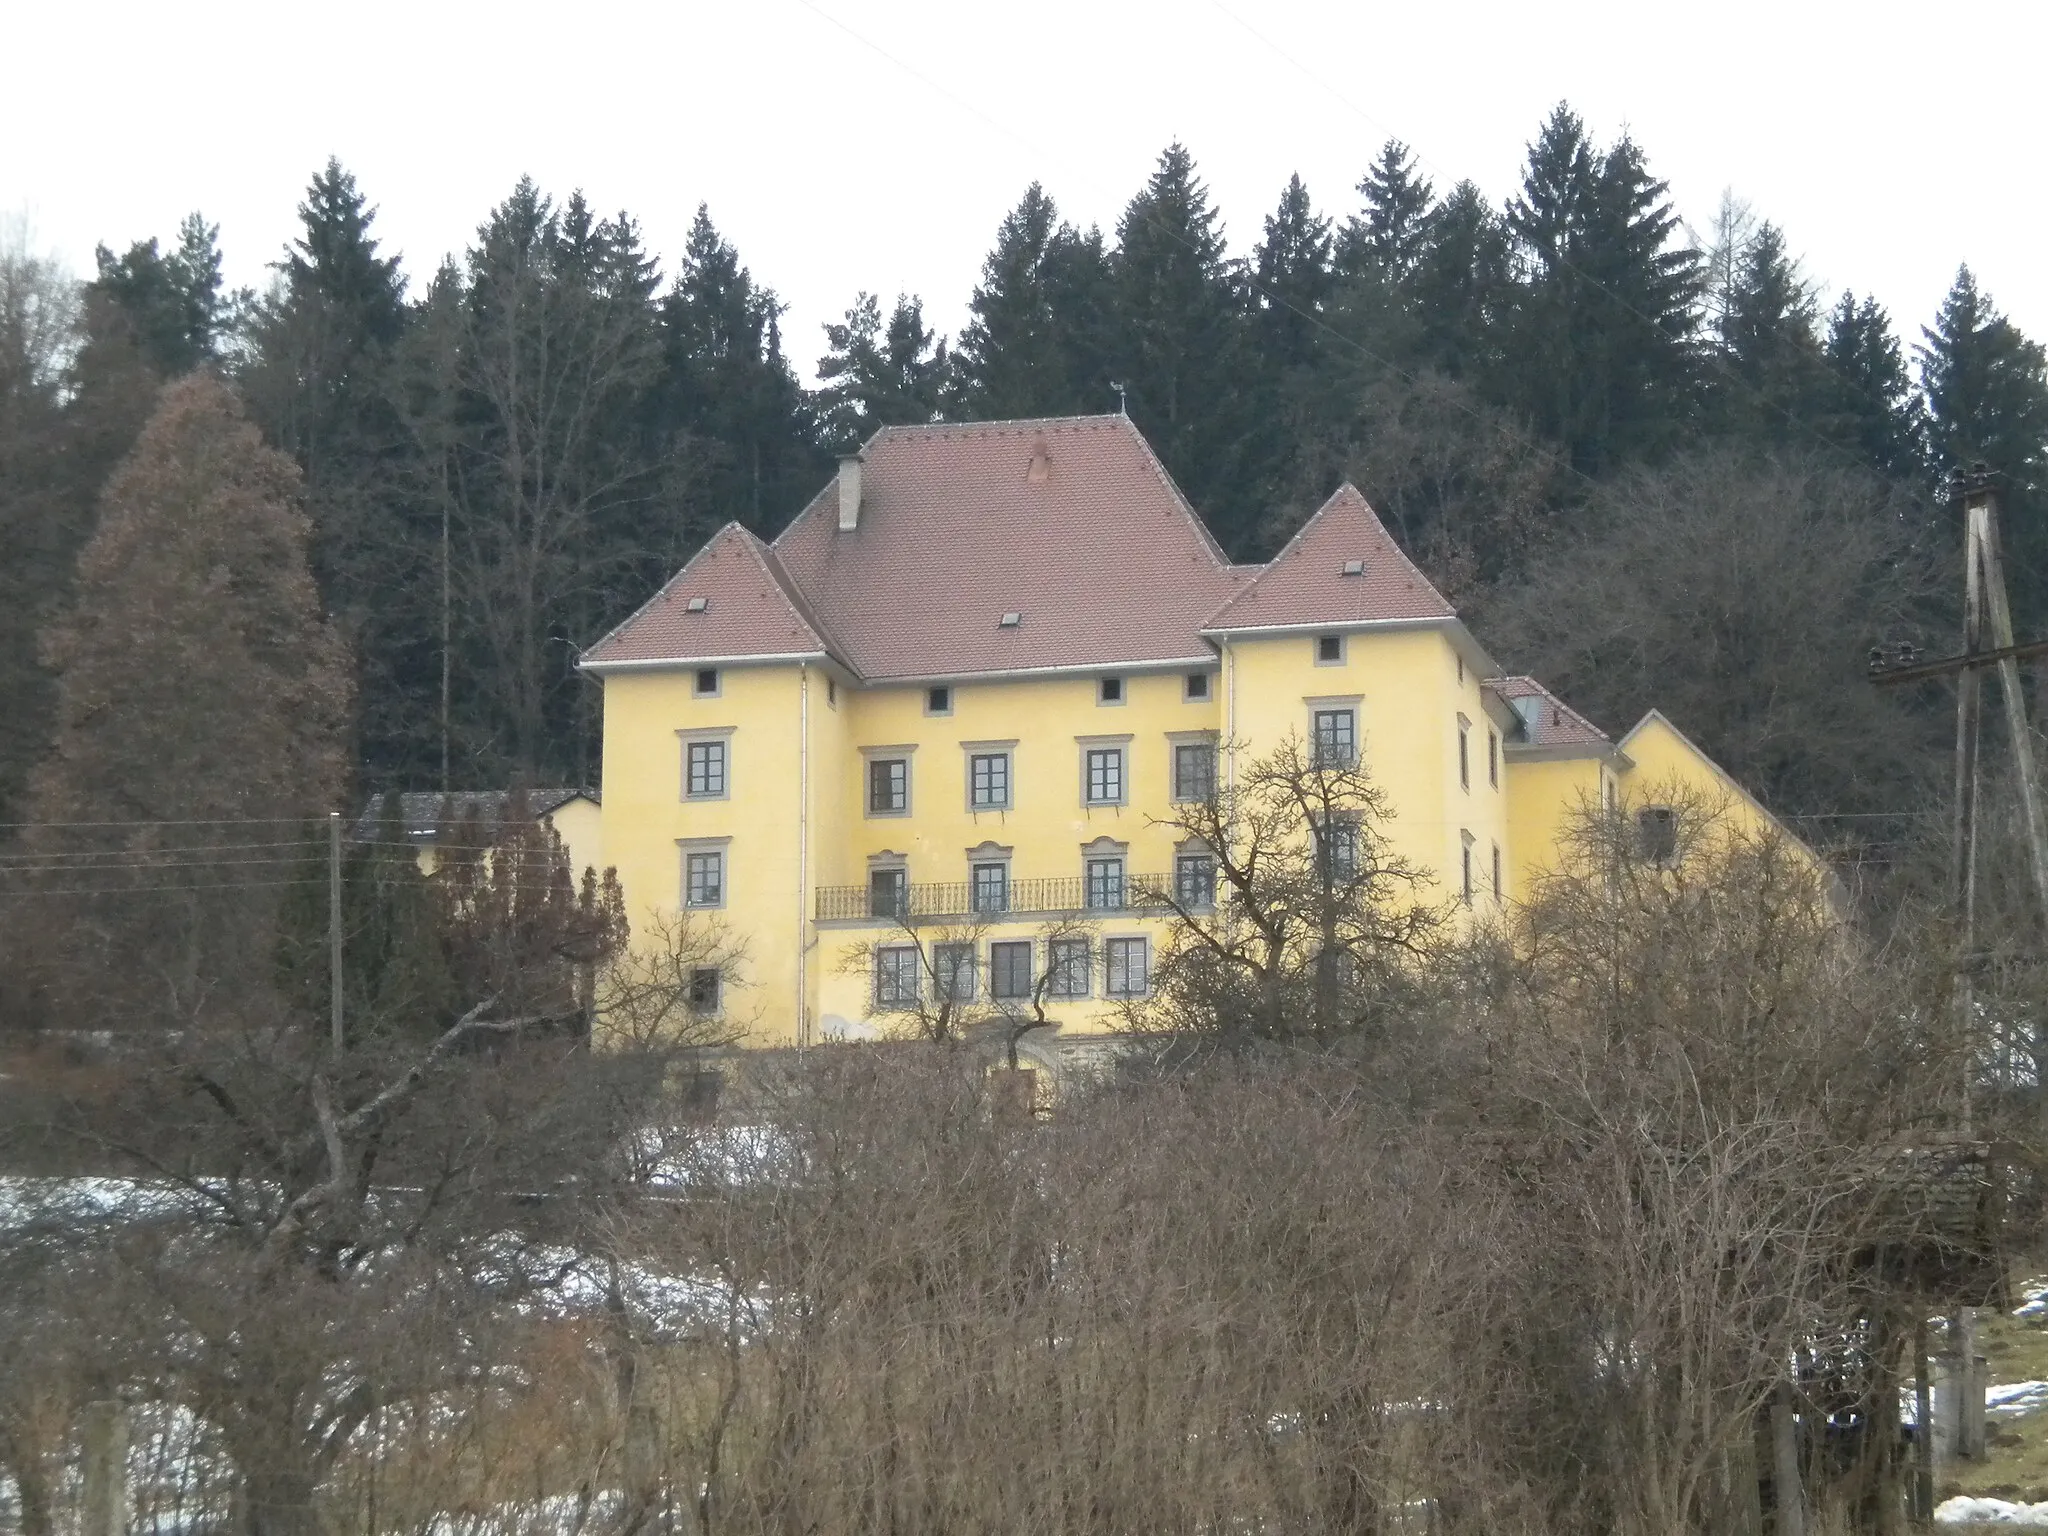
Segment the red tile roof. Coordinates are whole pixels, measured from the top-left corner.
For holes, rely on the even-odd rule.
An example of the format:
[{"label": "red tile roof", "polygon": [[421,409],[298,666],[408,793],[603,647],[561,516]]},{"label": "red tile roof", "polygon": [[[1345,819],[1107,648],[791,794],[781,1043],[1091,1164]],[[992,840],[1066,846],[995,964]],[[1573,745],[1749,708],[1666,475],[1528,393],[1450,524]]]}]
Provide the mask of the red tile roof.
[{"label": "red tile roof", "polygon": [[[863,451],[857,527],[840,530],[838,480],[830,481],[771,547],[729,524],[649,603],[589,651],[590,667],[828,653],[861,678],[887,680],[1208,660],[1215,654],[1205,632],[1275,626],[1454,619],[1456,613],[1401,551],[1355,488],[1343,486],[1268,565],[1230,565],[1134,425],[1121,415],[882,429]],[[1341,574],[1355,560],[1361,575]]]},{"label": "red tile roof", "polygon": [[1280,627],[1352,624],[1379,621],[1422,621],[1455,619],[1455,610],[1399,548],[1362,495],[1347,482],[1309,519],[1268,566],[1210,618],[1203,628],[1211,632]]},{"label": "red tile roof", "polygon": [[722,528],[648,603],[584,654],[583,664],[594,669],[623,665],[793,655],[823,655],[830,650],[806,603],[769,547],[736,522]]},{"label": "red tile roof", "polygon": [[1135,427],[1120,416],[883,429],[864,453],[858,528],[840,531],[837,483],[828,486],[776,541],[774,550],[809,599],[840,654],[865,678],[888,679],[1060,668],[1089,668],[1209,657],[1200,624],[1237,585],[1218,548]]},{"label": "red tile roof", "polygon": [[1523,733],[1508,739],[1509,747],[1613,747],[1612,739],[1535,680],[1525,676],[1507,676],[1488,680],[1484,686],[1509,703],[1523,723]]}]

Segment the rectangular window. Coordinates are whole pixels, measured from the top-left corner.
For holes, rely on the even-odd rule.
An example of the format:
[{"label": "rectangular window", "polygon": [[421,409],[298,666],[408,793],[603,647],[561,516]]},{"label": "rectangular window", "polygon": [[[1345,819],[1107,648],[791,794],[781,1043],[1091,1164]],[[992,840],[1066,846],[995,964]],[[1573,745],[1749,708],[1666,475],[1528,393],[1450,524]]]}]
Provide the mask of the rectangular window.
[{"label": "rectangular window", "polygon": [[1001,1000],[1029,999],[1033,994],[1032,943],[1028,940],[995,942],[990,945],[990,980],[992,997]]},{"label": "rectangular window", "polygon": [[1502,898],[1502,861],[1500,848],[1497,843],[1491,846],[1491,879],[1493,896],[1497,903]]},{"label": "rectangular window", "polygon": [[1186,674],[1184,696],[1187,701],[1207,701],[1210,697],[1210,675],[1204,672]]},{"label": "rectangular window", "polygon": [[705,668],[696,670],[694,681],[694,691],[697,696],[716,696],[719,691],[719,674],[716,668]]},{"label": "rectangular window", "polygon": [[971,943],[946,943],[933,946],[933,961],[936,994],[939,999],[957,1002],[972,1002],[976,994],[976,946]]},{"label": "rectangular window", "polygon": [[1000,913],[1008,910],[1008,864],[999,862],[975,863],[971,868],[971,909],[977,913]]},{"label": "rectangular window", "polygon": [[1106,974],[1106,996],[1122,998],[1141,997],[1149,990],[1148,946],[1145,938],[1113,938],[1105,941]]},{"label": "rectangular window", "polygon": [[1461,720],[1458,732],[1458,760],[1461,788],[1469,791],[1470,783],[1469,760],[1469,729]]},{"label": "rectangular window", "polygon": [[689,907],[715,908],[724,905],[724,882],[723,877],[724,855],[723,851],[690,851],[685,856],[685,904]]},{"label": "rectangular window", "polygon": [[1099,680],[1099,703],[1106,705],[1121,704],[1124,699],[1122,678],[1107,677]]},{"label": "rectangular window", "polygon": [[1461,900],[1467,906],[1471,905],[1473,898],[1472,840],[1469,834],[1464,834],[1461,849]]},{"label": "rectangular window", "polygon": [[1313,765],[1320,768],[1347,767],[1355,765],[1357,758],[1355,712],[1348,708],[1317,709],[1313,715]]},{"label": "rectangular window", "polygon": [[1087,749],[1085,763],[1085,797],[1088,804],[1122,804],[1124,797],[1124,755],[1121,747]]},{"label": "rectangular window", "polygon": [[950,687],[936,686],[927,689],[926,713],[930,715],[949,715],[952,711],[952,697]]},{"label": "rectangular window", "polygon": [[1677,814],[1670,806],[1647,806],[1636,812],[1637,854],[1644,861],[1663,864],[1672,862],[1676,858],[1678,839]]},{"label": "rectangular window", "polygon": [[698,1015],[714,1015],[720,1011],[722,988],[722,973],[717,967],[693,968],[690,974],[688,997],[689,1012]]},{"label": "rectangular window", "polygon": [[1317,830],[1317,846],[1321,876],[1333,884],[1345,884],[1355,879],[1358,871],[1359,826],[1353,821],[1335,821],[1321,824]]},{"label": "rectangular window", "polygon": [[1497,733],[1489,727],[1488,734],[1488,769],[1490,786],[1495,788],[1499,787],[1499,739]]},{"label": "rectangular window", "polygon": [[1050,997],[1066,999],[1085,998],[1089,996],[1092,965],[1090,942],[1086,939],[1058,939],[1050,942],[1048,953],[1048,993]]},{"label": "rectangular window", "polygon": [[687,742],[687,776],[686,793],[689,798],[723,798],[727,792],[727,744],[720,740]]},{"label": "rectangular window", "polygon": [[1214,906],[1216,881],[1216,862],[1210,854],[1178,854],[1175,863],[1175,895],[1181,906],[1190,909],[1202,909]]},{"label": "rectangular window", "polygon": [[868,809],[870,815],[894,815],[907,813],[908,808],[909,764],[907,759],[875,759],[868,763]]},{"label": "rectangular window", "polygon": [[879,1009],[915,1007],[921,993],[920,959],[918,950],[911,946],[880,947],[876,952],[875,975],[875,1004]]},{"label": "rectangular window", "polygon": [[871,916],[901,920],[908,915],[907,869],[891,867],[871,870],[869,885],[870,891],[869,908]]},{"label": "rectangular window", "polygon": [[1173,798],[1178,801],[1206,801],[1214,797],[1216,780],[1216,748],[1211,742],[1177,743],[1174,748],[1174,769]]},{"label": "rectangular window", "polygon": [[1007,752],[974,753],[969,758],[970,778],[970,807],[975,810],[1006,809],[1010,806],[1010,758]]},{"label": "rectangular window", "polygon": [[1343,637],[1334,635],[1318,637],[1316,643],[1316,662],[1320,665],[1340,664],[1344,658]]},{"label": "rectangular window", "polygon": [[1088,859],[1086,866],[1084,904],[1088,909],[1121,910],[1125,907],[1125,866],[1123,858]]}]

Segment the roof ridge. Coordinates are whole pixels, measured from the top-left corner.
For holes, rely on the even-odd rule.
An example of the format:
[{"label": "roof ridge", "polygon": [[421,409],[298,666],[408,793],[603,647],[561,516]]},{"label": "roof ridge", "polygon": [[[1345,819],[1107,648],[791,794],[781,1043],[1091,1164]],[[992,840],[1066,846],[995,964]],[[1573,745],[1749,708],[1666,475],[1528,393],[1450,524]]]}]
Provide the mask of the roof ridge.
[{"label": "roof ridge", "polygon": [[1050,427],[1088,425],[1107,425],[1130,419],[1115,412],[1074,415],[889,424],[878,427],[863,443],[863,449],[884,436],[916,434],[965,434],[981,431],[998,434],[1029,428],[1041,430]]},{"label": "roof ridge", "polygon": [[1181,511],[1191,522],[1221,573],[1229,570],[1230,562],[1203,518],[1181,490],[1143,432],[1126,415],[1115,414],[1097,418],[1080,418],[1121,425],[1135,441],[1163,487]]}]

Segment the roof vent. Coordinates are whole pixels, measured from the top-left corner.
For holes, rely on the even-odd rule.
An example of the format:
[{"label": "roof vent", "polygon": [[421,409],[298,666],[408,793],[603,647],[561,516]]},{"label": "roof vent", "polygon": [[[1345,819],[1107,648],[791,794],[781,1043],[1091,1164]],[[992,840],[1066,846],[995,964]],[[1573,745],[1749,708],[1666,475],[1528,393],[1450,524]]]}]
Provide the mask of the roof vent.
[{"label": "roof vent", "polygon": [[1049,477],[1050,459],[1049,451],[1044,443],[1041,441],[1035,444],[1027,469],[1027,481],[1035,485],[1045,483]]},{"label": "roof vent", "polygon": [[686,605],[686,611],[693,613],[701,613],[708,610],[708,598],[700,596],[689,598]]},{"label": "roof vent", "polygon": [[1341,570],[1341,575],[1348,577],[1363,576],[1366,563],[1362,560],[1351,560],[1344,563]]},{"label": "roof vent", "polygon": [[1018,627],[1021,623],[1021,612],[1004,612],[999,619],[999,627],[1010,628]]},{"label": "roof vent", "polygon": [[858,454],[840,458],[838,473],[839,506],[837,527],[841,531],[857,530],[862,492],[862,462]]}]

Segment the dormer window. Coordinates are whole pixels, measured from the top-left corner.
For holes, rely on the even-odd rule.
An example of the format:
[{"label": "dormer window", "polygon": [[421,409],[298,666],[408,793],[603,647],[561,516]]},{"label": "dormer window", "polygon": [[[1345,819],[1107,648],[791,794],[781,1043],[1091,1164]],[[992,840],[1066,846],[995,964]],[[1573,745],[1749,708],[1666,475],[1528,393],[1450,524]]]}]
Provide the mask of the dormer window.
[{"label": "dormer window", "polygon": [[701,668],[696,671],[694,681],[694,692],[696,696],[703,697],[718,696],[720,689],[720,676],[717,668]]},{"label": "dormer window", "polygon": [[1365,570],[1365,564],[1363,560],[1352,560],[1344,562],[1340,575],[1347,577],[1361,577]]}]

